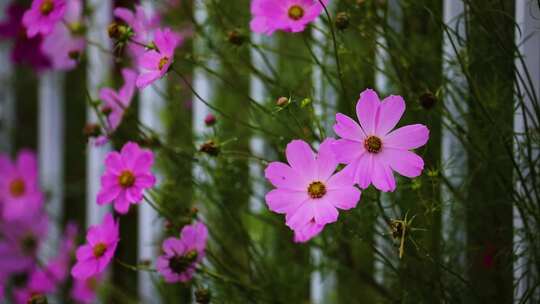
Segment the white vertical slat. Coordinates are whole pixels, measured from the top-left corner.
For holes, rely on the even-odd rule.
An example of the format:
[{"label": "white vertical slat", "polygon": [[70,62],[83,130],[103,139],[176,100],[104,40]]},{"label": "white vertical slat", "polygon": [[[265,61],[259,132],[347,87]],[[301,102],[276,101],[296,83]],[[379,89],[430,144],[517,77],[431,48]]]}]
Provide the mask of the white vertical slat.
[{"label": "white vertical slat", "polygon": [[[149,204],[144,203],[139,206],[138,225],[138,261],[153,261],[158,253],[159,246],[157,246],[163,226],[158,214]],[[141,123],[150,128],[159,134],[163,134],[163,125],[160,118],[164,108],[165,102],[163,95],[159,92],[166,92],[167,84],[166,77],[141,91],[139,98],[139,119]],[[159,294],[154,284],[157,280],[156,274],[149,272],[139,272],[138,276],[139,296],[142,302],[150,302],[156,304],[161,303]],[[145,12],[147,16],[153,16],[155,10],[152,1],[147,0],[142,2]],[[158,182],[162,180],[162,176],[159,172],[155,172]]]},{"label": "white vertical slat", "polygon": [[[376,39],[377,45],[375,53],[375,64],[376,68],[375,77],[375,85],[380,97],[386,96],[390,94],[399,94],[392,91],[392,84],[388,76],[391,71],[389,67],[391,63],[389,55],[386,50],[388,44],[384,35],[379,35]],[[389,229],[388,224],[383,217],[379,217],[375,224],[374,244],[378,251],[387,256],[387,260],[395,264],[399,263],[396,257],[395,248],[385,236],[389,234]],[[402,30],[402,12],[400,7],[399,0],[388,0],[389,21],[389,25],[394,31],[399,32]],[[385,274],[385,269],[384,264],[381,259],[375,258],[374,263],[374,278],[377,283],[384,284]],[[385,210],[389,209],[392,205],[390,201],[387,193],[381,193],[381,204]]]},{"label": "white vertical slat", "polygon": [[46,210],[51,220],[48,230],[46,244],[42,253],[44,259],[46,260],[55,256],[56,254],[55,250],[58,246],[60,234],[60,225],[63,215],[64,163],[63,159],[64,153],[64,73],[56,71],[48,71],[43,73],[39,77],[38,102],[38,147],[39,169],[41,185],[48,194],[46,205]]},{"label": "white vertical slat", "polygon": [[[457,127],[452,125],[452,120],[461,127],[466,126],[464,113],[467,109],[460,92],[467,92],[466,80],[459,67],[457,56],[465,35],[464,2],[460,0],[444,0],[443,19],[449,29],[444,36],[443,45],[443,70],[446,86],[444,99],[448,117],[443,117],[441,157],[443,166],[443,174],[452,186],[459,189],[465,178],[467,157],[465,149],[458,139],[452,132]],[[466,239],[464,214],[459,213],[464,211],[464,202],[459,202],[452,194],[447,186],[442,186],[442,220],[441,227],[443,240],[447,243],[457,243],[457,248],[464,248]],[[465,259],[465,252],[463,251],[458,257],[460,265],[464,267]]]},{"label": "white vertical slat", "polygon": [[[0,45],[0,69],[0,152],[11,152],[13,148],[13,135],[15,123],[15,99],[13,87],[14,87],[14,67],[12,66],[10,58],[11,44],[2,42]],[[11,2],[7,0],[0,0],[0,20],[5,20],[6,16],[5,11],[7,7]]]},{"label": "white vertical slat", "polygon": [[[515,5],[516,22],[519,27],[516,31],[516,42],[519,47],[519,51],[523,59],[523,63],[519,58],[515,60],[517,71],[518,90],[521,95],[524,105],[517,101],[517,110],[514,117],[514,132],[519,135],[526,131],[524,115],[530,128],[534,125],[538,126],[538,117],[527,113],[533,113],[533,100],[537,101],[540,96],[540,5],[536,0],[516,0]],[[533,262],[530,258],[527,242],[520,231],[524,228],[524,223],[527,219],[520,216],[518,209],[514,206],[514,253],[517,257],[514,263],[514,279],[516,283],[514,293],[514,303],[522,303],[522,299],[528,290],[533,288],[539,274],[534,272]],[[527,301],[531,303],[540,301],[540,293],[538,289]],[[516,187],[518,191],[523,193],[525,187],[530,188],[536,185],[524,185],[517,182]],[[527,139],[518,135],[516,143],[516,148]],[[536,148],[529,157],[536,159],[540,152]],[[525,163],[521,171],[525,176],[529,173]],[[524,155],[517,154],[518,162],[522,164]],[[526,71],[529,75],[532,83],[527,82]],[[521,75],[522,81],[518,76]]]},{"label": "white vertical slat", "polygon": [[[88,0],[87,5],[92,8],[93,13],[89,19],[89,26],[87,36],[92,43],[88,45],[87,52],[88,61],[87,76],[87,88],[90,95],[94,100],[98,98],[98,89],[109,77],[112,60],[111,55],[104,52],[100,46],[110,51],[111,47],[111,43],[106,30],[112,19],[112,1],[108,0]],[[93,225],[100,222],[110,206],[98,206],[96,200],[100,187],[100,178],[104,169],[104,159],[106,154],[111,148],[107,145],[100,147],[95,147],[89,144],[87,150],[87,185],[86,218],[87,226]],[[98,122],[97,116],[89,106],[86,120],[90,123],[94,123]]]},{"label": "white vertical slat", "polygon": [[[331,130],[335,115],[335,111],[337,99],[337,93],[332,86],[328,84],[328,80],[324,76],[322,68],[314,63],[312,70],[312,80],[314,92],[314,110],[324,130]],[[316,22],[316,29],[312,30],[313,39],[320,44],[313,44],[313,52],[315,56],[321,64],[330,70],[335,69],[335,62],[333,54],[334,49],[331,43],[327,42],[328,37],[325,35],[330,32],[330,28],[322,21],[327,18],[324,12]],[[310,293],[311,303],[318,304],[327,303],[331,292],[335,284],[335,273],[327,272],[323,274],[321,271],[316,271],[311,274]],[[317,266],[323,264],[325,258],[322,252],[319,248],[312,248],[310,253],[313,263]],[[329,12],[334,10],[330,7],[328,7]]]}]

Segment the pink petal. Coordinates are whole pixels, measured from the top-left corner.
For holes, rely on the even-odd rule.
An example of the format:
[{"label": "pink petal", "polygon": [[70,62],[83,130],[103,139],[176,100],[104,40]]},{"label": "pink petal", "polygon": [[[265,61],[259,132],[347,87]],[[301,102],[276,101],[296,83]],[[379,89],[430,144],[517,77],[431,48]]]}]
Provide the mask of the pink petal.
[{"label": "pink petal", "polygon": [[353,162],[360,158],[365,151],[363,142],[353,141],[346,139],[338,139],[332,143],[332,150],[338,162],[348,164]]},{"label": "pink petal", "polygon": [[315,221],[310,221],[309,223],[304,226],[299,228],[294,231],[294,242],[300,243],[305,242],[306,242],[317,235],[323,230],[324,226],[325,225],[320,225],[314,222]]},{"label": "pink petal", "polygon": [[328,198],[327,200],[332,203],[333,206],[340,209],[347,210],[355,208],[360,199],[361,194],[360,190],[351,186],[346,188],[342,188],[338,190],[329,190],[326,195]]},{"label": "pink petal", "polygon": [[271,162],[265,170],[265,177],[276,187],[280,188],[293,190],[304,191],[307,187],[308,181],[299,174],[289,166],[281,162]]},{"label": "pink petal", "polygon": [[380,102],[377,93],[371,89],[367,89],[361,93],[360,97],[356,106],[356,110],[359,121],[361,126],[367,136],[375,134],[375,130],[377,123],[379,112],[379,106]]},{"label": "pink petal", "polygon": [[414,153],[406,150],[401,150],[386,148],[383,153],[385,160],[390,166],[394,170],[403,176],[413,178],[418,176],[421,174],[424,167],[424,162],[422,158]]},{"label": "pink petal", "polygon": [[338,189],[345,188],[352,186],[356,183],[354,179],[355,175],[356,167],[352,165],[348,165],[340,171],[333,175],[326,183],[327,190],[334,190]]},{"label": "pink petal", "polygon": [[309,199],[309,197],[306,190],[302,191],[293,191],[281,189],[275,189],[266,194],[265,198],[268,206],[270,210],[280,214],[287,213],[292,213],[296,211],[300,205]]},{"label": "pink petal", "polygon": [[112,152],[108,153],[105,160],[106,170],[108,172],[110,172],[119,175],[124,168],[124,165],[121,158],[120,154],[117,152]]},{"label": "pink petal", "polygon": [[304,226],[311,221],[314,217],[314,210],[313,206],[314,202],[311,200],[307,200],[301,204],[293,213],[288,213],[286,217],[286,225],[294,230],[299,229]]},{"label": "pink petal", "polygon": [[208,236],[208,231],[205,225],[199,221],[195,223],[184,227],[181,232],[181,239],[184,244],[190,249],[196,248],[200,253],[203,251],[206,245],[206,241]]},{"label": "pink petal", "polygon": [[320,146],[316,161],[318,169],[318,173],[317,175],[319,181],[326,181],[335,171],[337,167],[338,163],[334,154],[332,150],[332,146],[336,139],[330,138],[326,138]]},{"label": "pink petal", "polygon": [[132,167],[134,172],[134,173],[138,174],[139,173],[147,173],[150,169],[154,161],[154,158],[153,153],[147,150],[141,150],[135,160]]},{"label": "pink petal", "polygon": [[287,145],[286,150],[286,156],[289,163],[294,170],[306,178],[312,178],[316,177],[316,173],[317,165],[315,159],[315,155],[312,150],[310,146],[305,142],[301,140],[293,140]]},{"label": "pink petal", "polygon": [[378,189],[384,192],[394,191],[396,187],[395,179],[392,171],[389,165],[382,160],[378,157],[373,159],[373,164],[372,181],[374,186]]},{"label": "pink petal", "polygon": [[130,202],[128,201],[126,193],[124,189],[123,191],[121,191],[117,198],[115,200],[114,207],[117,212],[121,214],[126,214],[128,211],[130,206]]},{"label": "pink petal", "polygon": [[94,275],[97,271],[98,263],[94,260],[89,260],[87,261],[79,262],[75,264],[71,271],[72,276],[78,279],[84,280]]},{"label": "pink petal", "polygon": [[168,237],[163,243],[162,248],[165,253],[169,256],[179,255],[183,254],[186,250],[185,245],[180,239],[172,237]]},{"label": "pink petal", "polygon": [[352,140],[357,141],[362,141],[366,136],[364,132],[358,124],[358,123],[349,117],[340,113],[336,113],[336,123],[333,127],[334,132],[339,136],[343,138]]},{"label": "pink petal", "polygon": [[325,196],[324,198],[320,199],[313,200],[314,208],[314,217],[317,224],[323,225],[337,221],[339,214],[337,210],[330,201],[327,200],[331,197]]},{"label": "pink petal", "polygon": [[380,115],[378,123],[376,127],[375,134],[382,136],[386,135],[390,131],[395,127],[401,118],[405,110],[405,102],[401,96],[397,96],[391,95],[384,99],[380,105]]},{"label": "pink petal", "polygon": [[421,124],[416,124],[412,125],[408,125],[395,130],[390,133],[384,137],[383,142],[383,149],[386,147],[392,148],[409,150],[418,148],[426,144],[429,137],[429,129],[425,126]]},{"label": "pink petal", "polygon": [[119,195],[121,191],[122,190],[120,186],[116,185],[117,186],[106,187],[102,187],[97,197],[97,203],[100,205],[110,203],[116,199]]},{"label": "pink petal", "polygon": [[373,166],[373,153],[365,153],[356,161],[348,166],[355,165],[355,179],[360,187],[360,188],[364,189],[368,187],[372,182]]},{"label": "pink petal", "polygon": [[154,186],[156,182],[156,178],[153,175],[149,174],[143,174],[137,176],[135,182],[135,186],[139,188],[150,188]]},{"label": "pink petal", "polygon": [[94,257],[93,250],[91,245],[86,244],[79,247],[76,252],[76,256],[77,260],[82,261],[90,259]]},{"label": "pink petal", "polygon": [[142,89],[154,82],[156,80],[162,77],[162,76],[161,72],[157,71],[150,71],[148,72],[144,72],[139,75],[137,79],[136,84],[137,88]]},{"label": "pink petal", "polygon": [[135,169],[135,163],[138,158],[142,152],[138,144],[137,144],[133,142],[128,142],[122,147],[121,152],[120,151],[122,160],[126,167],[132,170]]}]

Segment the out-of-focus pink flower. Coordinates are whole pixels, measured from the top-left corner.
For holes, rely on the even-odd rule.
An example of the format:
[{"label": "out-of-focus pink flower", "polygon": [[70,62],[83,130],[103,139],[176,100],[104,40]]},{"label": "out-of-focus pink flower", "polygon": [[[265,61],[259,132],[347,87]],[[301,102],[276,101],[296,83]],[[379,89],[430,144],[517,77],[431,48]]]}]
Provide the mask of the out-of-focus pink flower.
[{"label": "out-of-focus pink flower", "polygon": [[126,68],[121,71],[124,81],[124,85],[117,91],[111,88],[102,88],[99,92],[99,96],[103,103],[100,110],[107,116],[107,128],[109,133],[115,131],[118,126],[119,126],[125,111],[130,105],[135,91],[135,82],[137,77],[137,73],[131,69]]},{"label": "out-of-focus pink flower", "polygon": [[78,248],[76,254],[77,261],[71,271],[72,276],[80,280],[84,280],[94,276],[103,272],[110,262],[114,255],[119,239],[119,227],[118,222],[114,220],[112,214],[108,213],[104,218],[102,224],[91,226],[86,235],[87,243]]},{"label": "out-of-focus pink flower", "polygon": [[154,38],[154,33],[160,23],[160,17],[157,13],[151,16],[147,16],[143,7],[139,5],[137,5],[134,12],[126,8],[117,8],[113,11],[115,16],[123,21],[132,28],[134,34],[131,38],[134,42],[128,42],[128,48],[133,58],[137,58],[145,52],[145,47],[142,45],[149,45]]},{"label": "out-of-focus pink flower", "polygon": [[164,254],[157,259],[157,270],[164,278],[167,283],[184,282],[191,280],[195,271],[195,266],[204,258],[208,232],[206,227],[202,222],[198,222],[184,227],[181,232],[180,238],[169,237],[163,242],[162,249]]},{"label": "out-of-focus pink flower", "polygon": [[0,274],[0,301],[3,301],[5,296],[4,297],[5,287],[5,279],[4,274]]},{"label": "out-of-focus pink flower", "polygon": [[96,292],[99,285],[102,280],[103,275],[97,275],[83,280],[75,279],[73,287],[71,291],[71,297],[79,303],[89,304],[90,303],[95,303],[96,297]]},{"label": "out-of-focus pink flower", "polygon": [[38,178],[38,167],[36,157],[34,153],[27,150],[21,150],[18,155],[16,162],[12,163],[6,155],[0,155],[0,200],[3,204],[2,213],[4,219],[11,220],[34,216],[40,209],[43,203],[43,194],[40,188]]},{"label": "out-of-focus pink flower", "polygon": [[23,288],[18,289],[14,290],[14,297],[17,303],[21,304],[25,304],[29,303],[33,296],[40,295],[44,296],[52,292],[56,289],[56,285],[50,274],[45,271],[41,269],[35,269],[30,275],[27,285]]},{"label": "out-of-focus pink flower", "polygon": [[138,57],[138,62],[140,73],[137,79],[136,84],[138,88],[143,88],[161,78],[166,74],[174,59],[174,54],[176,47],[182,42],[182,37],[168,28],[156,30],[154,42],[155,49],[149,50]]},{"label": "out-of-focus pink flower", "polygon": [[213,114],[209,114],[205,117],[204,122],[206,126],[213,126],[216,122],[216,118]]},{"label": "out-of-focus pink flower", "polygon": [[114,202],[114,207],[117,212],[124,214],[128,212],[130,205],[139,203],[143,198],[143,191],[151,187],[155,184],[156,180],[150,169],[154,161],[154,157],[152,151],[146,149],[142,149],[135,143],[129,142],[124,145],[119,153],[115,151],[108,153],[105,161],[106,167],[105,172],[101,178],[101,189],[98,195],[97,201],[100,205]]},{"label": "out-of-focus pink flower", "polygon": [[46,35],[41,46],[41,51],[51,59],[52,68],[60,70],[72,70],[78,63],[78,61],[85,47],[85,40],[81,33],[76,33],[77,29],[82,26],[82,10],[83,6],[81,0],[68,0],[64,18],[64,22],[60,22],[56,24],[53,31],[48,35]]},{"label": "out-of-focus pink flower", "polygon": [[33,0],[31,8],[24,13],[22,21],[27,30],[27,35],[31,38],[39,34],[48,35],[61,20],[63,18],[66,11],[66,0]]},{"label": "out-of-focus pink flower", "polygon": [[339,162],[347,164],[347,168],[353,172],[354,180],[362,188],[366,188],[372,183],[378,189],[382,191],[393,191],[396,187],[393,170],[406,177],[415,177],[420,175],[424,167],[424,163],[421,157],[410,151],[426,144],[429,137],[429,131],[427,127],[420,124],[408,125],[392,131],[399,121],[405,110],[405,102],[401,96],[389,96],[381,102],[376,92],[368,89],[361,93],[360,98],[356,106],[356,113],[360,124],[339,112],[336,116],[336,123],[333,130],[342,138],[333,143],[332,148]]},{"label": "out-of-focus pink flower", "polygon": [[50,65],[50,60],[41,51],[40,46],[42,42],[42,36],[36,36],[32,38],[27,38],[26,29],[22,24],[22,17],[25,11],[24,7],[15,3],[13,3],[8,6],[7,11],[8,20],[4,21],[0,23],[0,39],[9,39],[14,41],[14,46],[11,52],[11,61],[17,64],[25,64],[39,71],[49,67]]},{"label": "out-of-focus pink flower", "polygon": [[9,221],[0,221],[0,273],[8,274],[16,272],[21,272],[30,269],[35,265],[36,259],[36,255],[44,237],[47,234],[48,220],[45,214],[40,214],[31,218]]},{"label": "out-of-focus pink flower", "polygon": [[[307,24],[315,20],[323,11],[323,7],[319,0],[252,0],[251,5],[251,12],[253,17],[249,26],[253,32],[270,35],[277,30],[289,32],[300,32],[304,30]],[[328,0],[321,1],[326,5]]]},{"label": "out-of-focus pink flower", "polygon": [[336,221],[338,217],[338,209],[347,210],[355,207],[360,198],[360,191],[353,186],[352,178],[348,170],[343,170],[335,174],[338,164],[337,160],[331,150],[333,139],[327,139],[320,145],[319,154],[315,154],[306,142],[299,140],[294,140],[286,146],[286,156],[289,164],[278,162],[273,162],[268,165],[265,171],[265,177],[277,188],[269,192],[265,197],[267,204],[272,211],[286,215],[286,225],[295,231],[295,240],[299,242],[308,240],[322,230],[322,226]]}]

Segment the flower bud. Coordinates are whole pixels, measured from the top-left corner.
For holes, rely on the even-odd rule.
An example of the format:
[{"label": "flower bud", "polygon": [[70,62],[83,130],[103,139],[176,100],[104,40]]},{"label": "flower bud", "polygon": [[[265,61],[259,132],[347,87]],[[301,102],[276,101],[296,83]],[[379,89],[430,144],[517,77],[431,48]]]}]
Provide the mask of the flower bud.
[{"label": "flower bud", "polygon": [[195,297],[196,303],[202,304],[206,304],[210,303],[211,295],[210,291],[208,289],[204,288],[200,288],[195,291]]},{"label": "flower bud", "polygon": [[276,104],[277,106],[282,107],[286,105],[287,103],[288,105],[289,99],[286,97],[281,97],[277,99]]},{"label": "flower bud", "polygon": [[118,41],[127,41],[131,35],[131,29],[126,25],[125,24],[114,21],[108,26],[107,30],[109,37]]},{"label": "flower bud", "polygon": [[216,156],[219,154],[220,150],[218,145],[212,140],[209,140],[204,143],[201,146],[199,150],[202,152],[207,154],[211,156]]},{"label": "flower bud", "polygon": [[243,44],[245,42],[246,38],[246,36],[238,30],[231,30],[233,31],[229,31],[227,35],[227,41],[232,44],[235,45],[239,46]]},{"label": "flower bud", "polygon": [[206,126],[211,126],[215,125],[216,121],[216,117],[212,114],[209,114],[205,117],[204,122]]},{"label": "flower bud", "polygon": [[427,110],[429,110],[433,108],[437,103],[438,100],[436,96],[430,92],[426,92],[419,97],[419,102],[422,107]]},{"label": "flower bud", "polygon": [[101,128],[98,124],[90,123],[88,125],[87,123],[83,129],[83,134],[88,138],[93,137],[97,137],[102,134],[101,129]]},{"label": "flower bud", "polygon": [[337,29],[342,30],[344,30],[348,28],[350,23],[350,17],[348,13],[346,12],[339,12],[336,16],[335,24]]}]

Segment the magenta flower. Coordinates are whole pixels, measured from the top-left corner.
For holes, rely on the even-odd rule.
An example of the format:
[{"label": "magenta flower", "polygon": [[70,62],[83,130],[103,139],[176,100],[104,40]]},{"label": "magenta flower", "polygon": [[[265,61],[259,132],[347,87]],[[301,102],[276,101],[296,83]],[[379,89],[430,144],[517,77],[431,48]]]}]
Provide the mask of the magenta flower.
[{"label": "magenta flower", "polygon": [[286,225],[295,231],[297,241],[306,241],[321,231],[323,225],[337,221],[338,215],[338,209],[347,210],[355,207],[360,198],[360,191],[354,187],[351,176],[347,170],[343,170],[335,174],[338,163],[330,147],[334,140],[326,139],[320,146],[319,152],[316,156],[306,142],[299,140],[294,140],[286,146],[286,155],[289,165],[281,162],[273,162],[268,165],[265,171],[266,178],[277,188],[266,194],[266,201],[269,209],[277,213],[286,214]]},{"label": "magenta flower", "polygon": [[138,63],[140,71],[140,74],[137,79],[136,84],[138,88],[144,88],[158,79],[162,78],[166,74],[174,59],[174,54],[176,47],[182,42],[182,37],[168,28],[156,30],[154,42],[155,49],[147,51],[138,57]]},{"label": "magenta flower", "polygon": [[106,168],[105,172],[101,178],[101,183],[102,187],[97,199],[98,205],[114,202],[114,207],[116,211],[122,214],[126,214],[131,204],[139,203],[143,198],[143,190],[149,188],[155,184],[156,180],[150,169],[154,160],[153,153],[149,150],[140,148],[136,143],[129,142],[122,147],[121,152],[109,152],[105,160]]},{"label": "magenta flower", "polygon": [[28,37],[31,38],[41,33],[44,35],[51,33],[57,23],[61,21],[66,11],[66,0],[33,0],[31,8],[24,13],[22,21],[27,30]]},{"label": "magenta flower", "polygon": [[14,290],[14,296],[17,303],[24,304],[31,303],[32,296],[40,295],[44,296],[51,293],[57,288],[55,283],[47,272],[41,269],[35,269],[30,275],[28,282],[24,288]]},{"label": "magenta flower", "polygon": [[72,276],[77,279],[84,280],[98,274],[102,273],[113,257],[119,240],[119,227],[118,222],[114,220],[112,214],[108,213],[104,218],[101,225],[95,225],[90,227],[86,236],[87,244],[80,246],[77,250],[76,255],[77,261],[71,271]]},{"label": "magenta flower", "polygon": [[78,303],[82,303],[86,304],[95,303],[96,297],[96,291],[99,285],[103,278],[103,275],[96,275],[98,276],[91,277],[83,280],[75,279],[74,282],[73,287],[71,291],[71,297]]},{"label": "magenta flower", "polygon": [[139,5],[135,5],[135,12],[134,12],[126,8],[119,7],[114,10],[114,15],[119,18],[132,28],[134,34],[131,38],[135,42],[128,42],[128,49],[133,57],[133,58],[137,58],[145,52],[145,47],[140,44],[146,45],[150,44],[154,38],[154,31],[158,28],[160,21],[160,17],[157,13],[152,16],[147,16],[143,7]]},{"label": "magenta flower", "polygon": [[45,270],[51,279],[53,279],[55,283],[59,284],[63,282],[67,279],[72,258],[76,246],[75,241],[76,236],[77,238],[77,231],[78,229],[75,223],[69,223],[66,227],[64,234],[59,247],[57,256],[53,257],[46,265]]},{"label": "magenta flower", "polygon": [[11,220],[34,216],[41,208],[43,203],[43,194],[40,188],[38,178],[38,166],[35,154],[27,150],[21,150],[18,155],[16,162],[12,163],[6,155],[0,155],[0,201],[3,202],[3,218],[7,220]]},{"label": "magenta flower", "polygon": [[205,254],[205,250],[208,233],[206,226],[202,222],[198,222],[184,227],[181,232],[180,238],[168,237],[163,243],[162,247],[164,254],[157,259],[157,271],[162,274],[166,282],[170,283],[181,282],[186,282],[192,279],[195,270],[196,264],[202,260]]},{"label": "magenta flower", "polygon": [[[250,23],[250,27],[253,32],[270,35],[277,30],[289,32],[300,32],[304,30],[307,24],[315,20],[323,11],[323,7],[319,0],[252,0],[251,5],[251,11],[253,18]],[[324,5],[328,4],[328,0],[323,0]]]},{"label": "magenta flower", "polygon": [[80,34],[76,34],[72,31],[81,26],[82,20],[82,10],[83,6],[81,0],[70,0],[67,4],[64,20],[65,23],[57,23],[52,32],[46,36],[44,38],[41,48],[42,52],[50,58],[51,62],[52,68],[59,70],[70,70],[76,67],[79,61],[79,59],[85,47],[85,38]]},{"label": "magenta flower", "polygon": [[0,23],[0,39],[7,39],[14,40],[14,46],[11,52],[11,61],[16,64],[25,64],[39,71],[49,67],[50,63],[49,59],[41,52],[40,47],[42,40],[42,36],[36,36],[32,38],[28,38],[26,34],[26,29],[22,24],[22,17],[25,11],[24,7],[15,3],[11,3],[7,8],[6,16],[8,16],[8,20]]},{"label": "magenta flower", "polygon": [[424,166],[423,159],[410,150],[426,145],[429,135],[429,131],[426,126],[420,124],[408,125],[392,131],[402,116],[405,110],[405,103],[402,97],[392,95],[380,102],[377,93],[369,88],[360,94],[360,98],[356,106],[356,113],[360,124],[339,112],[336,116],[336,123],[333,130],[342,138],[334,142],[332,149],[340,163],[345,163],[354,175],[354,181],[362,188],[366,188],[372,183],[378,189],[385,192],[395,190],[396,184],[393,173],[395,171],[404,176],[413,178],[420,175]]},{"label": "magenta flower", "polygon": [[138,74],[133,70],[126,68],[121,71],[124,79],[124,85],[117,91],[111,88],[102,88],[99,92],[99,96],[103,103],[101,110],[106,116],[107,128],[107,133],[111,133],[115,131],[120,124],[126,109],[130,106],[135,90],[135,82]]},{"label": "magenta flower", "polygon": [[9,221],[0,221],[0,273],[8,274],[18,272],[22,272],[30,269],[35,266],[37,253],[46,234],[47,236],[48,220],[45,214],[40,214],[33,217]]}]

